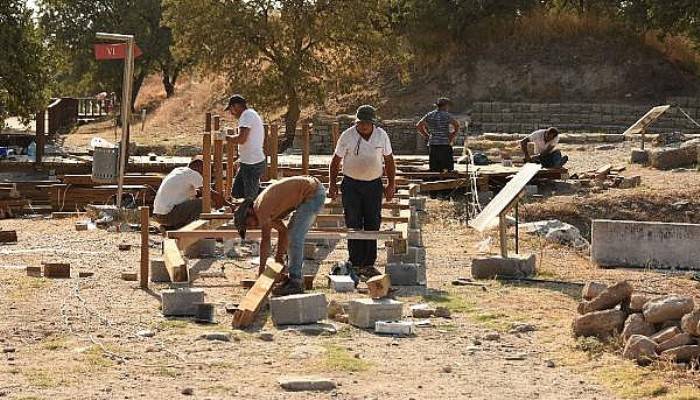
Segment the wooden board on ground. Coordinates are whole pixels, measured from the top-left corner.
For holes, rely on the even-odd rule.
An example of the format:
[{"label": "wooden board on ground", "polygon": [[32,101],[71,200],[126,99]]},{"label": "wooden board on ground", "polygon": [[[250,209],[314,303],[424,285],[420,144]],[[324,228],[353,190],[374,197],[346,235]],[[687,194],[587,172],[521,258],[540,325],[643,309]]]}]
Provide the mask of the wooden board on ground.
[{"label": "wooden board on ground", "polygon": [[432,191],[449,190],[456,189],[462,187],[467,187],[469,180],[468,178],[458,178],[460,179],[439,180],[441,181],[426,182],[419,184],[419,192],[423,193]]},{"label": "wooden board on ground", "polygon": [[16,243],[18,239],[17,238],[17,234],[15,230],[10,230],[12,231],[0,231],[0,243]]},{"label": "wooden board on ground", "polygon": [[638,134],[642,133],[648,127],[660,118],[671,106],[669,105],[661,105],[653,108],[649,111],[641,118],[626,130],[622,135]]},{"label": "wooden board on ground", "polygon": [[239,304],[238,309],[234,314],[232,324],[233,328],[245,328],[253,323],[256,314],[264,303],[272,289],[275,282],[284,267],[281,263],[272,262],[267,265],[264,273],[260,275],[251,289],[246,294]]},{"label": "wooden board on ground", "polygon": [[186,262],[181,255],[177,240],[173,239],[163,239],[163,259],[168,273],[172,282],[186,282],[189,280]]},{"label": "wooden board on ground", "polygon": [[[400,231],[356,231],[334,230],[312,230],[307,233],[306,239],[320,239],[339,240],[346,239],[369,240],[385,240],[403,236]],[[171,239],[175,239],[179,242],[185,241],[190,242],[196,241],[202,239],[218,239],[227,240],[240,238],[239,234],[237,230],[223,229],[218,230],[181,231],[167,231],[167,237]],[[248,230],[246,233],[246,239],[257,240],[261,238],[261,230]],[[277,238],[277,232],[273,229],[271,236]]]},{"label": "wooden board on ground", "polygon": [[469,222],[470,226],[482,232],[493,226],[493,222],[498,219],[499,214],[508,208],[532,178],[539,172],[542,167],[541,165],[532,163],[526,163],[520,170],[506,185],[496,196],[483,210],[478,216]]}]

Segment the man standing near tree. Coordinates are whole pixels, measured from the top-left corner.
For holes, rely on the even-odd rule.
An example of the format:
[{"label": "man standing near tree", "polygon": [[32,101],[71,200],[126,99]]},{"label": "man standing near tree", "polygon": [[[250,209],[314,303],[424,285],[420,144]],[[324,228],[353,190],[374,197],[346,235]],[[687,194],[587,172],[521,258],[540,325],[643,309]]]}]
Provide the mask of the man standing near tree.
[{"label": "man standing near tree", "polygon": [[[338,141],[329,169],[329,197],[333,199],[337,197],[338,191],[337,180],[341,165],[343,175],[341,187],[346,228],[350,229],[370,231],[379,231],[381,223],[382,197],[390,201],[395,194],[395,175],[396,171],[391,144],[387,133],[377,125],[375,108],[368,105],[358,107],[355,125],[343,132]],[[356,274],[365,279],[380,274],[374,266],[377,256],[377,240],[356,240],[348,240],[349,261]],[[383,174],[386,173],[388,184],[384,187],[382,181]]]},{"label": "man standing near tree", "polygon": [[435,102],[436,109],[426,114],[418,123],[416,127],[420,135],[428,142],[429,148],[429,165],[430,171],[438,172],[453,171],[454,167],[453,150],[452,146],[460,127],[459,122],[449,113],[450,99],[442,97]]},{"label": "man standing near tree", "polygon": [[263,120],[255,110],[247,107],[246,99],[240,95],[236,94],[230,97],[225,111],[230,111],[233,116],[238,119],[238,133],[233,136],[234,143],[238,144],[238,155],[239,167],[232,186],[232,197],[237,198],[242,198],[253,201],[259,193],[260,179],[266,168],[266,157],[264,153],[264,129]]}]

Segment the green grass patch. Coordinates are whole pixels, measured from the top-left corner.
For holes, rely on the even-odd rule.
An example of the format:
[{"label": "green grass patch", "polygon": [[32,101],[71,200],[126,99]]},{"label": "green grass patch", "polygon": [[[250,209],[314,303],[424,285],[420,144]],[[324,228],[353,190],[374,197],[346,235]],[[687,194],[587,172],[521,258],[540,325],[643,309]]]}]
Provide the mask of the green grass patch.
[{"label": "green grass patch", "polygon": [[154,371],[157,375],[158,375],[166,377],[174,378],[178,377],[180,372],[177,368],[163,366],[158,368]]},{"label": "green grass patch", "polygon": [[68,348],[68,339],[65,337],[54,337],[50,338],[45,339],[47,340],[42,341],[41,345],[44,349],[52,351],[59,350],[63,350]]},{"label": "green grass patch", "polygon": [[48,279],[25,276],[20,276],[8,282],[16,286],[16,288],[10,292],[9,297],[13,300],[20,301],[25,299],[39,290],[47,287],[51,285],[51,283]]},{"label": "green grass patch", "polygon": [[[107,355],[99,346],[93,345],[85,351],[83,353],[86,362],[90,365],[94,367],[103,368],[107,368],[115,365],[115,362],[107,356]],[[116,348],[110,348],[109,346],[105,346],[105,349],[111,352],[117,353]]]},{"label": "green grass patch", "polygon": [[339,346],[330,344],[325,346],[327,351],[323,364],[326,369],[338,371],[353,372],[360,372],[368,370],[372,364],[362,359],[356,358],[345,349]]},{"label": "green grass patch", "polygon": [[603,368],[600,372],[600,377],[604,384],[610,388],[619,396],[626,399],[651,398],[663,396],[669,393],[669,389],[665,384],[663,380],[657,377],[653,376],[652,372],[635,366],[628,362],[625,362],[618,365]]},{"label": "green grass patch", "polygon": [[448,308],[452,313],[467,313],[474,312],[476,308],[475,303],[467,300],[459,296],[451,294],[429,294],[422,296],[422,301]]},{"label": "green grass patch", "polygon": [[21,372],[24,377],[31,386],[42,388],[51,388],[60,386],[65,382],[56,375],[61,371],[51,370],[47,370],[39,368],[30,368],[24,369]]},{"label": "green grass patch", "polygon": [[675,390],[674,388],[673,392],[662,398],[665,400],[700,400],[700,388],[693,387],[689,386],[683,386]]}]

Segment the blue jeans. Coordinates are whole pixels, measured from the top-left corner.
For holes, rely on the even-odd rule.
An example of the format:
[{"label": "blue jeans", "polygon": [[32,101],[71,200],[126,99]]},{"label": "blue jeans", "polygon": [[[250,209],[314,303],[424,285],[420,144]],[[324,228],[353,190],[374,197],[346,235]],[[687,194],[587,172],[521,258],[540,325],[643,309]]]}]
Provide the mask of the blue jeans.
[{"label": "blue jeans", "polygon": [[306,235],[315,221],[316,217],[323,208],[325,203],[326,195],[324,185],[320,184],[314,196],[297,207],[289,222],[288,235],[288,267],[290,279],[302,280],[302,269],[304,254],[303,254]]},{"label": "blue jeans", "polygon": [[250,164],[240,163],[238,171],[234,179],[232,187],[232,197],[237,198],[241,198],[254,200],[260,192],[260,181],[261,177],[265,171],[266,165],[266,160],[256,164]]}]

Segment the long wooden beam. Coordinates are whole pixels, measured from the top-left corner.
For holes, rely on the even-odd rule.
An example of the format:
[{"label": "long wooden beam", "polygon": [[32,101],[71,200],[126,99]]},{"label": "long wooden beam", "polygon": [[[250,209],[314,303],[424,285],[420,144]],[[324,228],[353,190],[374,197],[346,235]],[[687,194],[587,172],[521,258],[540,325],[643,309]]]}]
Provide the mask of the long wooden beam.
[{"label": "long wooden beam", "polygon": [[187,282],[189,279],[187,265],[180,252],[180,248],[178,248],[178,241],[170,238],[163,239],[163,259],[168,273],[172,282]]},{"label": "long wooden beam", "polygon": [[239,304],[238,308],[234,314],[232,324],[233,328],[237,329],[244,328],[252,324],[257,313],[264,303],[272,289],[274,284],[284,267],[283,265],[273,261],[268,261],[265,271],[258,278],[252,288],[248,291]]},{"label": "long wooden beam", "polygon": [[[404,237],[400,231],[336,231],[312,230],[307,233],[306,239],[321,239],[338,240],[347,239],[370,240],[389,240],[398,237]],[[219,239],[226,240],[239,239],[240,236],[237,230],[231,230],[222,229],[218,230],[180,231],[167,231],[167,238],[188,241],[204,239]],[[246,239],[259,240],[262,236],[260,230],[248,230],[246,234]],[[277,232],[273,230],[271,235],[276,238]]]},{"label": "long wooden beam", "polygon": [[224,136],[220,130],[220,118],[217,114],[213,119],[214,151],[213,159],[214,165],[214,172],[215,190],[220,193],[224,193],[223,166],[223,142]]}]

